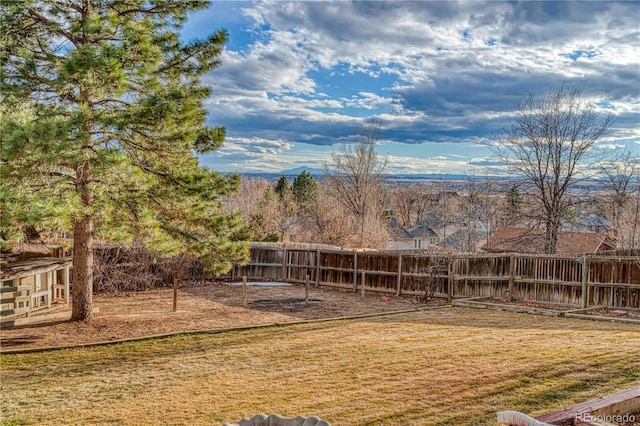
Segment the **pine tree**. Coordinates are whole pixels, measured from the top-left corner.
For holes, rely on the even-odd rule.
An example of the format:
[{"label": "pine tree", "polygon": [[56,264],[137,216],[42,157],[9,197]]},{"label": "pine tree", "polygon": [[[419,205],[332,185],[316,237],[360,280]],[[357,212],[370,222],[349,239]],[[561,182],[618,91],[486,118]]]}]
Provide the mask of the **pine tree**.
[{"label": "pine tree", "polygon": [[207,7],[205,0],[67,0],[63,1],[25,0],[18,2],[2,2],[3,16],[0,29],[1,109],[2,234],[12,237],[11,230],[26,222],[71,228],[74,238],[72,320],[86,320],[92,318],[93,237],[130,242],[134,237],[167,252],[188,249],[201,255],[210,267],[219,272],[230,266],[231,259],[245,257],[247,248],[228,239],[241,223],[239,217],[222,215],[219,198],[238,186],[237,176],[222,176],[198,165],[196,154],[215,150],[223,143],[225,128],[207,126],[203,102],[211,93],[200,81],[201,76],[217,67],[227,34],[221,30],[206,38],[185,43],[180,40],[178,32],[188,14]]},{"label": "pine tree", "polygon": [[277,182],[274,188],[275,193],[277,194],[280,199],[284,196],[285,192],[290,190],[291,189],[286,176],[282,175]]},{"label": "pine tree", "polygon": [[317,203],[317,192],[318,194],[317,184],[310,173],[304,170],[293,180],[292,187],[293,197],[298,207],[299,214],[305,215],[309,214]]},{"label": "pine tree", "polygon": [[517,185],[512,185],[506,195],[506,217],[508,224],[512,225],[517,222],[519,218],[521,213],[522,199],[520,192]]}]

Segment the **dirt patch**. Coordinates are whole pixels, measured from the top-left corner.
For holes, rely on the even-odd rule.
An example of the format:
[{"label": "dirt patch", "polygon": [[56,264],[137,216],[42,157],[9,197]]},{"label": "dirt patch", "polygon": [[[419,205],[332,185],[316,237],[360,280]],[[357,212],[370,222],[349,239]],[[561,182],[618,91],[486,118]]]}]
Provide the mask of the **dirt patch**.
[{"label": "dirt patch", "polygon": [[214,329],[289,322],[303,320],[387,312],[446,304],[446,299],[432,299],[427,304],[418,302],[415,297],[399,297],[369,293],[363,299],[360,294],[332,289],[311,287],[309,301],[305,302],[305,288],[299,285],[274,287],[260,286],[250,286],[247,290],[247,307],[242,306],[241,288],[223,283],[211,283],[206,285],[179,288],[177,311],[172,311],[173,290],[167,289],[109,295],[99,294],[94,296],[94,305],[98,310],[93,319],[87,322],[69,322],[70,312],[66,311],[63,317],[35,322],[39,319],[34,315],[33,323],[0,331],[0,345],[1,349],[48,347],[107,341],[182,331]]}]

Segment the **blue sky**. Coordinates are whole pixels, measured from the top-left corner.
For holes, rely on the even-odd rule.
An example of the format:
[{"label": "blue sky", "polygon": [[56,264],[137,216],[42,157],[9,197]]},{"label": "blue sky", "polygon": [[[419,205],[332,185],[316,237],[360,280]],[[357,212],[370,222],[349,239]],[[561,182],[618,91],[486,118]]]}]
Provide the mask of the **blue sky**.
[{"label": "blue sky", "polygon": [[616,115],[615,125],[597,149],[620,149],[627,147],[640,154],[640,2],[506,2],[366,1],[356,2],[214,1],[208,9],[192,15],[182,31],[183,39],[199,38],[224,27],[230,39],[222,56],[222,65],[204,78],[214,91],[207,105],[210,123],[227,127],[227,141],[219,151],[200,157],[203,164],[221,172],[279,171],[302,166],[321,167],[341,143],[353,141],[357,129],[368,116],[381,120],[384,134],[378,152],[389,157],[389,173],[431,173],[498,174],[487,141],[511,119],[515,101],[530,94],[541,95],[562,84],[583,86],[598,110]]}]

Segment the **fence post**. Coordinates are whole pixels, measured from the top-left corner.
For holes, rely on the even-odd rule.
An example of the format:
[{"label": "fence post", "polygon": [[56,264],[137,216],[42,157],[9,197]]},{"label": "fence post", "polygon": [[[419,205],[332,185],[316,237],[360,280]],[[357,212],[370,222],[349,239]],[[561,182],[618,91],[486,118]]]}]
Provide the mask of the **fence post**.
[{"label": "fence post", "polygon": [[247,305],[247,276],[243,276],[242,279],[242,304],[245,308]]},{"label": "fence post", "polygon": [[509,294],[508,300],[511,301],[513,300],[513,290],[515,275],[515,258],[513,254],[509,254],[509,263],[510,261],[509,269],[508,295]]},{"label": "fence post", "polygon": [[305,303],[308,304],[309,302],[309,285],[310,275],[308,274],[306,275],[305,290]]},{"label": "fence post", "polygon": [[399,296],[401,295],[402,274],[402,254],[398,254],[398,265],[397,284],[397,288],[396,295]]},{"label": "fence post", "polygon": [[448,268],[447,282],[448,284],[448,297],[447,297],[449,302],[453,299],[454,295],[454,284],[453,267],[454,257],[451,257],[449,261]]},{"label": "fence post", "polygon": [[286,248],[284,248],[283,251],[283,255],[282,272],[281,274],[282,278],[280,278],[284,281],[287,281],[287,255],[288,253]]},{"label": "fence post", "polygon": [[586,255],[582,259],[582,285],[581,304],[581,308],[587,308],[588,300],[588,277],[589,273],[588,262]]},{"label": "fence post", "polygon": [[321,263],[320,259],[321,255],[321,252],[318,248],[317,252],[316,265],[316,275],[315,286],[318,287],[320,280],[320,271]]},{"label": "fence post", "polygon": [[236,267],[237,264],[234,260],[232,264],[231,275],[231,280],[234,281],[235,281]]},{"label": "fence post", "polygon": [[354,293],[357,293],[358,270],[358,252],[354,250],[354,263],[353,268],[354,266],[353,281],[353,289]]},{"label": "fence post", "polygon": [[365,296],[365,275],[366,273],[363,269],[362,274],[361,291],[361,297],[364,298]]},{"label": "fence post", "polygon": [[178,284],[178,280],[174,278],[173,283],[173,312],[176,312],[177,310],[177,294]]}]

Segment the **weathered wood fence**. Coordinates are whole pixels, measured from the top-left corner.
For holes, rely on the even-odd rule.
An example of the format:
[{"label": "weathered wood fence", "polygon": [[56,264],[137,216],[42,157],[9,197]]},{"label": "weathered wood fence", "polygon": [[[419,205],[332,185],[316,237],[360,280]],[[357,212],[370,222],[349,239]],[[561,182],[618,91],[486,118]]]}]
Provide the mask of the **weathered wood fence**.
[{"label": "weathered wood fence", "polygon": [[317,249],[298,249],[254,246],[251,250],[251,260],[246,266],[236,265],[231,273],[236,277],[244,275],[254,279],[273,279],[302,284],[308,279],[311,284],[361,291],[363,286],[365,291],[404,295],[417,295],[453,298],[480,297],[504,297],[539,302],[569,304],[578,307],[604,306],[626,308],[640,308],[640,256],[619,257],[585,256],[548,256],[516,254],[496,255],[463,255],[457,256],[391,252],[365,252]]}]

